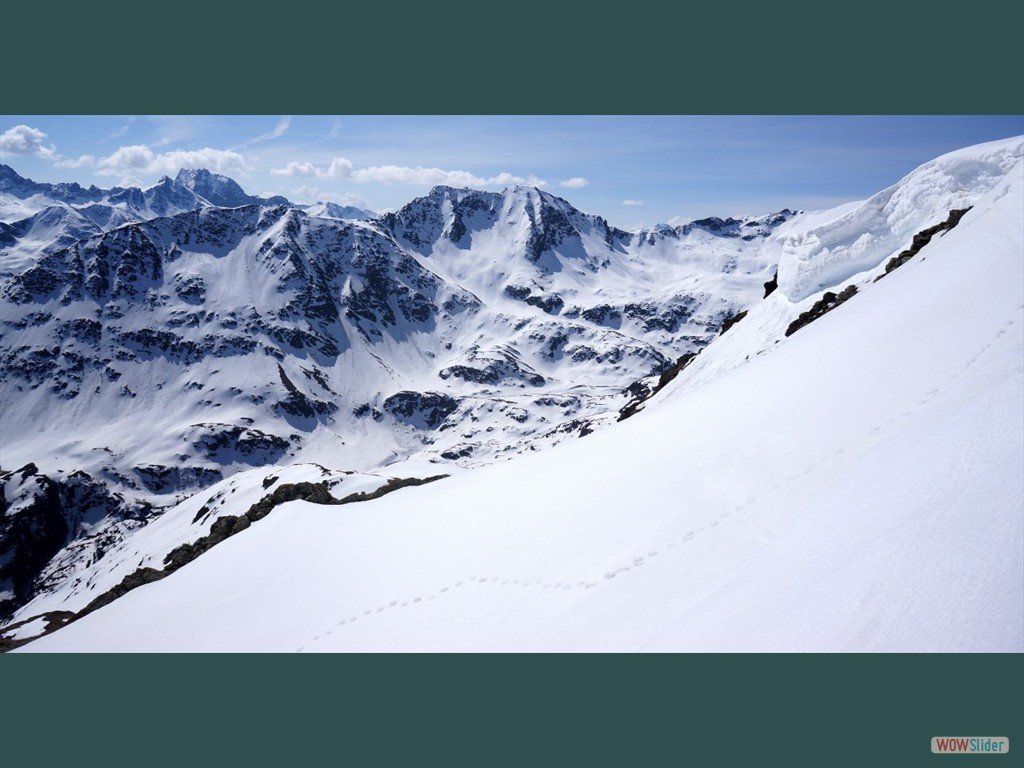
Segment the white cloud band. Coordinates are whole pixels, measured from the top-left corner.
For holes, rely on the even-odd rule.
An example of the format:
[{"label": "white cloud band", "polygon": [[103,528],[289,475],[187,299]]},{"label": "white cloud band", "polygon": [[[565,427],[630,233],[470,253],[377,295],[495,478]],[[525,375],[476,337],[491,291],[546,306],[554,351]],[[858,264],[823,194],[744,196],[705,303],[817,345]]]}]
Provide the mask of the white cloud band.
[{"label": "white cloud band", "polygon": [[40,130],[21,124],[11,128],[0,135],[0,153],[27,156],[36,156],[53,161],[59,157],[54,146],[46,146],[42,143],[47,134]]}]

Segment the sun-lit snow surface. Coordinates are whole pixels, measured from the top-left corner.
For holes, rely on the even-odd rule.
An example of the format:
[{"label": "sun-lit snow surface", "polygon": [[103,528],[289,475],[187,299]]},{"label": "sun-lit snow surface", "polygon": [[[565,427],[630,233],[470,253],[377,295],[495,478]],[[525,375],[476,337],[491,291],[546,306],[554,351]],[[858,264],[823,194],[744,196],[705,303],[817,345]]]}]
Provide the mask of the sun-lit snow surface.
[{"label": "sun-lit snow surface", "polygon": [[904,246],[915,233],[943,220],[950,210],[967,208],[980,196],[999,184],[1024,156],[1024,146],[1018,141],[997,141],[952,152],[921,166],[898,183],[854,207],[842,207],[820,217],[813,227],[801,221],[799,232],[777,240],[781,252],[778,281],[780,290],[793,301],[798,301],[877,265]]},{"label": "sun-lit snow surface", "polygon": [[[549,193],[521,185],[498,194],[440,186],[397,211],[367,221],[337,216],[351,211],[305,208],[248,197],[232,179],[186,170],[148,190],[85,190],[76,185],[40,185],[0,164],[0,191],[18,199],[52,200],[38,216],[0,227],[0,364],[4,501],[27,512],[1,532],[0,617],[38,597],[69,599],[65,587],[95,589],[126,566],[110,559],[131,549],[114,546],[160,514],[234,474],[260,466],[319,463],[336,470],[408,476],[408,467],[433,462],[421,476],[503,460],[568,440],[614,422],[636,383],[716,339],[726,319],[760,300],[777,263],[761,254],[764,240],[795,214],[789,210],[745,220],[708,218],[677,227],[627,233]],[[102,222],[96,210],[121,211],[108,202],[124,198],[148,205],[182,203],[128,224]],[[69,226],[92,199],[82,233]]]},{"label": "sun-lit snow surface", "polygon": [[[23,648],[29,651],[155,650],[286,651],[395,650],[1024,651],[1024,410],[1024,168],[1019,161],[967,203],[975,207],[957,226],[881,282],[870,281],[882,268],[858,276],[859,296],[786,340],[785,326],[814,296],[793,304],[781,290],[762,302],[638,415],[616,427],[517,461],[472,470],[427,486],[402,490],[373,502],[334,508],[292,502],[172,575]],[[990,146],[960,152],[951,169],[957,176],[989,150]],[[872,265],[830,273],[837,282]]]}]

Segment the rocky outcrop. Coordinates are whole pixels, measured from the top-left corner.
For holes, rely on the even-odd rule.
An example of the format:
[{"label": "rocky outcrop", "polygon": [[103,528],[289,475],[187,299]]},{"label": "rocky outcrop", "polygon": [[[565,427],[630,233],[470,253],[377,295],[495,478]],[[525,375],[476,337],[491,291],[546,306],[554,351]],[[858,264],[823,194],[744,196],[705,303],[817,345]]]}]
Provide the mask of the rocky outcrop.
[{"label": "rocky outcrop", "polygon": [[723,321],[720,333],[720,335],[724,335],[731,327],[743,319],[747,315],[747,311],[745,310],[728,317]]},{"label": "rocky outcrop", "polygon": [[383,409],[398,422],[423,429],[436,429],[444,422],[446,418],[457,410],[459,403],[456,399],[442,393],[428,392],[401,391],[387,398],[382,405]]},{"label": "rocky outcrop", "polygon": [[634,415],[643,409],[643,404],[660,391],[680,374],[698,355],[699,351],[685,354],[678,358],[675,363],[669,366],[661,373],[657,382],[651,388],[643,382],[637,382],[625,391],[634,396],[620,409],[617,421],[622,421]]},{"label": "rocky outcrop", "polygon": [[971,209],[970,207],[963,209],[956,209],[950,210],[949,215],[945,221],[921,231],[914,236],[911,247],[891,258],[886,264],[884,273],[876,278],[876,282],[907,262],[929,243],[935,235],[949,230],[955,227],[963,216]]},{"label": "rocky outcrop", "polygon": [[825,292],[820,300],[814,303],[810,309],[800,314],[788,327],[785,333],[787,337],[814,321],[820,318],[854,296],[858,291],[855,285],[849,285],[838,294],[831,292]]},{"label": "rocky outcrop", "polygon": [[[143,520],[152,513],[152,507],[144,504],[132,505],[119,494],[112,493],[103,482],[83,472],[51,476],[40,473],[35,464],[30,463],[15,471],[0,473],[0,619],[6,618],[46,586],[44,572],[55,556],[73,539],[86,535],[104,521]],[[102,537],[102,525],[93,536]]]}]

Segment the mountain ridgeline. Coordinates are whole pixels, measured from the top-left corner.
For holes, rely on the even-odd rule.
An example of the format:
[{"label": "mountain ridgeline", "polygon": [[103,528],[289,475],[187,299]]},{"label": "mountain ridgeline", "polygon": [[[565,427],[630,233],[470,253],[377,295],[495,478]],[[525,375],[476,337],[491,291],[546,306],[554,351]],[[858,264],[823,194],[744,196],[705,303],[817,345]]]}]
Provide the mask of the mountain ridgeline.
[{"label": "mountain ridgeline", "polygon": [[636,381],[661,374],[684,355],[696,353],[720,333],[724,322],[759,300],[777,265],[760,246],[793,211],[744,220],[713,218],[629,233],[536,188],[516,187],[497,193],[441,187],[384,216],[322,203],[310,207],[250,196],[233,180],[202,170],[185,170],[146,189],[37,184],[0,165],[2,339],[0,343],[0,392],[5,402],[0,513],[0,614],[8,613],[82,563],[99,559],[112,540],[160,515],[160,511],[244,469],[313,461],[363,473],[413,460],[460,467],[489,463],[586,433],[614,420]]}]

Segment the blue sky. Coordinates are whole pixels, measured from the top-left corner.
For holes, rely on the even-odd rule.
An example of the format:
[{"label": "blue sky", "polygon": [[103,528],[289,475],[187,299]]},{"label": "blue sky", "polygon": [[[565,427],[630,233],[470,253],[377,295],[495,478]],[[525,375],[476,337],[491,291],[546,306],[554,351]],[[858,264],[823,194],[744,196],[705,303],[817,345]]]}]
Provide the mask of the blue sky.
[{"label": "blue sky", "polygon": [[603,215],[616,226],[631,228],[703,217],[766,213],[784,208],[817,209],[863,198],[890,185],[922,163],[948,151],[981,142],[1024,134],[1024,116],[272,116],[0,116],[0,160],[35,181],[73,181],[105,187],[128,184],[147,186],[183,167],[202,167],[234,177],[250,194],[280,194],[302,204],[320,199],[391,211],[438,184],[499,190],[514,183],[534,184],[565,198],[584,211]]}]

